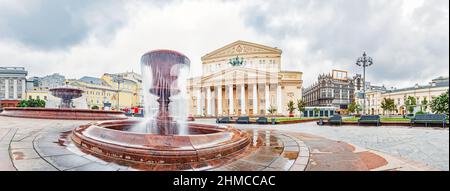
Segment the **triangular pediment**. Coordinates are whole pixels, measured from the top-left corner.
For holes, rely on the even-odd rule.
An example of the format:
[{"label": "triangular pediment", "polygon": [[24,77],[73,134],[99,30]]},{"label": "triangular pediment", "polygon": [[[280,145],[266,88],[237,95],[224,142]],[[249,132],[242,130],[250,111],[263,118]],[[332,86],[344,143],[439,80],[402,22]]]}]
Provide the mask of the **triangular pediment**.
[{"label": "triangular pediment", "polygon": [[207,54],[201,58],[203,60],[201,61],[207,60],[225,57],[253,54],[281,54],[282,51],[280,49],[267,46],[259,44],[243,41],[240,40],[232,43],[216,50]]},{"label": "triangular pediment", "polygon": [[258,79],[278,79],[279,77],[278,73],[274,73],[255,69],[249,68],[238,67],[235,67],[223,70],[222,70],[209,75],[207,75],[201,78],[202,83],[210,82],[226,80],[237,79],[247,78]]}]

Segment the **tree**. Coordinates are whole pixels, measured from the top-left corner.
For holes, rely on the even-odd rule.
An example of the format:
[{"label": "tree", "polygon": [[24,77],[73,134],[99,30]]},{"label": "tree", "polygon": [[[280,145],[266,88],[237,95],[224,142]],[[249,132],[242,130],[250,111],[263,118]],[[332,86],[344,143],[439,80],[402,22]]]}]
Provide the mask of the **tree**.
[{"label": "tree", "polygon": [[420,111],[423,112],[427,110],[428,106],[428,101],[425,97],[421,102]]},{"label": "tree", "polygon": [[351,102],[348,106],[348,111],[351,113],[355,113],[356,112],[356,108],[357,106],[356,102],[352,101],[354,102]]},{"label": "tree", "polygon": [[355,109],[357,114],[359,114],[362,110],[362,109],[361,105],[357,104]]},{"label": "tree", "polygon": [[305,110],[306,103],[302,100],[298,99],[297,102],[297,108],[300,113],[300,117],[302,114]]},{"label": "tree", "polygon": [[390,114],[391,112],[396,110],[396,108],[395,101],[393,99],[389,98],[384,98],[382,102],[381,103],[381,107],[383,110],[383,114],[386,111],[390,112],[388,113]]},{"label": "tree", "polygon": [[290,115],[294,113],[292,112],[294,112],[296,108],[295,107],[294,101],[290,100],[287,105],[288,109]]},{"label": "tree", "polygon": [[268,113],[272,115],[273,116],[276,112],[277,110],[274,106],[270,105],[271,106],[267,109]]},{"label": "tree", "polygon": [[407,110],[409,113],[413,113],[417,103],[415,102],[417,102],[415,97],[411,96],[408,96],[406,100],[405,101],[405,106]]},{"label": "tree", "polygon": [[431,109],[433,113],[438,114],[446,114],[448,117],[449,111],[449,91],[447,90],[446,92],[435,98],[431,101],[430,106]]},{"label": "tree", "polygon": [[27,100],[23,100],[19,103],[17,107],[45,107],[46,103],[44,100],[36,99],[29,99]]},{"label": "tree", "polygon": [[316,108],[314,108],[313,111],[314,111],[314,115],[317,116],[319,115],[320,109]]}]

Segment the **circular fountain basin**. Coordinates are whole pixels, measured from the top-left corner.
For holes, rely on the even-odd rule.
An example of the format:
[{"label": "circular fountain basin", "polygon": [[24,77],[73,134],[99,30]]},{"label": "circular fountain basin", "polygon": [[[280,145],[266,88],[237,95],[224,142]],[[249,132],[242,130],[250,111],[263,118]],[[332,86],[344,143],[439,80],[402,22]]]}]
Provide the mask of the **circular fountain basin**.
[{"label": "circular fountain basin", "polygon": [[1,116],[16,117],[29,118],[50,119],[54,119],[77,120],[115,120],[128,119],[122,111],[106,111],[100,110],[78,109],[74,109],[52,108],[4,108],[3,112],[0,114]]},{"label": "circular fountain basin", "polygon": [[116,160],[123,162],[154,164],[180,164],[194,162],[199,162],[223,157],[240,152],[248,146],[250,142],[250,138],[248,134],[233,128],[199,124],[188,124],[189,135],[167,135],[151,134],[125,131],[141,121],[131,120],[121,120],[119,121],[106,121],[93,123],[81,126],[73,130],[71,138],[76,145],[84,151],[98,157]]}]

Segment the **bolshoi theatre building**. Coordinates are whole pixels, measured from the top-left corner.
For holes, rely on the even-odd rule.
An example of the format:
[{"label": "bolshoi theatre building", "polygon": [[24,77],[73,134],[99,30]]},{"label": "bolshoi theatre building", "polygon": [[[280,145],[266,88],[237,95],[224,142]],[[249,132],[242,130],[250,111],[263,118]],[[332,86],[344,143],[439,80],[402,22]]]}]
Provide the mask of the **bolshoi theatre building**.
[{"label": "bolshoi theatre building", "polygon": [[269,115],[268,109],[273,108],[277,110],[275,115],[288,115],[287,104],[291,99],[295,104],[302,96],[302,72],[294,71],[281,71],[281,56],[282,52],[280,49],[259,44],[243,41],[237,41],[206,54],[201,58],[202,62],[202,76],[188,79],[187,91],[189,96],[189,113],[195,116],[217,117],[218,116],[262,116]]}]

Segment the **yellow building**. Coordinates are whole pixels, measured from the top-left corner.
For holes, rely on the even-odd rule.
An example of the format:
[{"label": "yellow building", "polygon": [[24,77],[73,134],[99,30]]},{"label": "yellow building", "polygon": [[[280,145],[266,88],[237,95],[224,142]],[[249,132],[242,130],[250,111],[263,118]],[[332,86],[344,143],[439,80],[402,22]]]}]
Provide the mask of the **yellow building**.
[{"label": "yellow building", "polygon": [[103,80],[98,78],[84,76],[78,80],[68,80],[69,84],[72,86],[78,87],[84,91],[83,95],[86,100],[88,108],[92,108],[95,106],[101,109],[106,109],[110,108],[117,111],[117,89],[115,89]]},{"label": "yellow building", "polygon": [[142,90],[142,81],[139,74],[132,72],[126,72],[128,73],[112,74],[105,74],[100,78],[90,77],[86,76],[81,78],[78,80],[69,80],[71,86],[78,87],[84,91],[84,96],[85,96],[88,107],[91,108],[95,106],[101,109],[107,109],[109,108],[115,110],[127,108],[138,107],[143,105]]},{"label": "yellow building", "polygon": [[143,106],[142,80],[142,76],[134,72],[124,72],[126,73],[110,74],[105,74],[100,78],[103,80],[109,85],[115,89],[119,89],[119,98],[120,108],[126,108]]},{"label": "yellow building", "polygon": [[282,52],[280,49],[267,46],[244,41],[237,41],[211,52],[202,57],[203,74],[199,77],[192,78],[188,80],[188,91],[190,106],[189,110],[190,114],[197,116],[260,116],[269,114],[267,110],[271,107],[277,109],[276,115],[288,115],[287,107],[287,103],[291,100],[295,102],[302,97],[302,72],[281,70],[281,56]]},{"label": "yellow building", "polygon": [[49,90],[48,88],[31,88],[33,89],[26,90],[26,94],[25,99],[40,99],[46,101],[48,101],[49,95],[50,95]]}]

